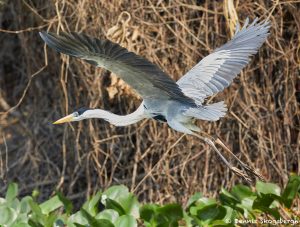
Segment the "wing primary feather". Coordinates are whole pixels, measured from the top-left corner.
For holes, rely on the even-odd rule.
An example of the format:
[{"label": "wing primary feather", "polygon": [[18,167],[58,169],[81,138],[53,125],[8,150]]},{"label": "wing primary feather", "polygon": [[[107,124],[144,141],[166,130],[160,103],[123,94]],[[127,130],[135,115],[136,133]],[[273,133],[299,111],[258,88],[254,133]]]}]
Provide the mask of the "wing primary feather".
[{"label": "wing primary feather", "polygon": [[255,54],[266,39],[269,33],[270,26],[270,22],[267,20],[259,22],[259,18],[255,18],[249,25],[249,18],[246,19],[242,28],[237,22],[236,31],[232,39],[220,47],[216,49],[209,55],[204,58],[182,77],[177,82],[177,83],[185,94],[195,100],[198,105],[202,104],[205,98],[226,88],[248,63],[251,56]]},{"label": "wing primary feather", "polygon": [[101,40],[77,33],[74,32],[70,34],[62,32],[62,33],[58,35],[54,33],[40,32],[40,35],[47,45],[59,52],[72,56],[80,58],[92,64],[106,69],[116,74],[126,82],[142,96],[144,100],[149,99],[153,99],[176,100],[192,106],[196,105],[194,100],[184,94],[179,86],[165,73],[156,65],[145,59],[131,52],[117,44],[107,40]]}]

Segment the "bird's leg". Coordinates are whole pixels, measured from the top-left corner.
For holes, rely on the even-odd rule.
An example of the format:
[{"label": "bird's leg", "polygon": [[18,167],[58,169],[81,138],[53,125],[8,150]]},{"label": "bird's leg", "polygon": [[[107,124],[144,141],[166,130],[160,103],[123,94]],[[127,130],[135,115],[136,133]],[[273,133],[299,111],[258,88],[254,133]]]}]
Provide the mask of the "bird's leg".
[{"label": "bird's leg", "polygon": [[[219,138],[215,139],[213,139],[214,143],[215,143],[221,146],[226,151],[231,155],[235,158],[234,159],[238,161],[242,167],[247,172],[251,175],[253,175],[259,178],[260,180],[265,181],[266,181],[265,178],[254,169],[249,166],[240,160]],[[198,132],[201,133],[205,134],[206,137],[211,137],[211,136],[204,132],[199,130]]]},{"label": "bird's leg", "polygon": [[221,153],[217,148],[212,140],[206,137],[203,137],[195,133],[193,133],[193,135],[202,140],[212,147],[213,149],[219,156],[228,168],[234,173],[239,176],[243,178],[247,181],[250,182],[252,181],[248,174],[237,168],[231,165]]},{"label": "bird's leg", "polygon": [[260,174],[254,169],[240,160],[224,143],[218,138],[214,141],[214,142],[219,145],[226,150],[229,154],[233,156],[235,160],[237,160],[240,164],[246,171],[247,172],[259,178],[260,180],[265,181],[264,177]]}]

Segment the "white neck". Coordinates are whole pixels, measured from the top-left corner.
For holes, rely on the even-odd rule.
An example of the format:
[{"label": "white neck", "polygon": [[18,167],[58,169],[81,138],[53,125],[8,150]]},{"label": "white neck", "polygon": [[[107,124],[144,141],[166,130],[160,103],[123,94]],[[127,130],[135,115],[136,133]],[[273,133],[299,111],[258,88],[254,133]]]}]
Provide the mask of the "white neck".
[{"label": "white neck", "polygon": [[144,113],[144,109],[143,105],[140,105],[140,106],[137,110],[130,114],[126,115],[119,115],[111,113],[111,112],[100,109],[94,109],[85,111],[83,118],[86,119],[94,118],[98,118],[103,119],[116,126],[125,126],[136,123],[137,122],[147,117],[146,116]]}]

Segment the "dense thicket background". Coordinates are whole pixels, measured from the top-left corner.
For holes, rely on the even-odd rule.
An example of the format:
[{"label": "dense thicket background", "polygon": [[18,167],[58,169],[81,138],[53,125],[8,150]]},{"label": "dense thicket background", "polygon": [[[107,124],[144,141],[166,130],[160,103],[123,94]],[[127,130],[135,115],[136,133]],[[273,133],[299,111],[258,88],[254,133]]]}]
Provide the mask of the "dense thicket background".
[{"label": "dense thicket background", "polygon": [[116,184],[125,184],[135,191],[141,200],[156,202],[185,201],[196,190],[213,197],[222,186],[228,188],[234,183],[241,181],[226,168],[208,146],[195,138],[177,133],[164,124],[151,120],[146,120],[128,127],[114,127],[101,120],[91,120],[63,125],[51,125],[53,121],[81,106],[104,108],[118,114],[125,114],[134,111],[142,100],[124,83],[108,72],[90,65],[80,60],[61,55],[45,46],[38,34],[39,30],[83,32],[91,36],[110,39],[156,63],[174,79],[178,79],[203,57],[232,37],[236,23],[242,23],[248,17],[252,20],[256,17],[270,20],[272,24],[271,33],[267,41],[243,71],[228,89],[214,97],[212,101],[224,99],[229,108],[227,116],[216,123],[198,122],[203,131],[221,138],[237,156],[257,169],[268,180],[284,185],[290,172],[300,173],[299,124],[300,81],[299,77],[300,19],[299,1],[242,0],[238,1],[180,0],[166,1],[134,0],[120,1],[70,0],[44,1],[40,0],[0,0],[0,7],[0,195],[4,194],[8,181],[19,182],[22,195],[38,188],[41,192],[41,200],[58,189],[64,192],[68,197],[80,202],[95,191]]}]

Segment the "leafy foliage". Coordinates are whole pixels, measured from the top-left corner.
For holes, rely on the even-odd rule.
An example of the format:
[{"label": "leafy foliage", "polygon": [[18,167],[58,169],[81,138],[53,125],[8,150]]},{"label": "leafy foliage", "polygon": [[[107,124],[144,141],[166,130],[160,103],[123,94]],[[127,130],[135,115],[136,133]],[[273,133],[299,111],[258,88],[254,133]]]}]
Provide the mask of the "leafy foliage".
[{"label": "leafy foliage", "polygon": [[18,194],[18,187],[16,183],[11,183],[8,188],[5,198],[0,198],[0,226],[23,227],[31,226],[34,227],[46,226],[44,227],[61,226],[80,227],[84,226],[103,227],[135,227],[142,223],[147,227],[206,226],[233,226],[236,220],[256,220],[260,217],[266,216],[274,220],[283,220],[287,218],[300,222],[299,214],[293,208],[294,202],[300,190],[300,176],[292,175],[283,191],[275,184],[271,183],[257,182],[255,190],[245,185],[236,185],[229,191],[222,188],[219,196],[219,200],[205,197],[199,193],[194,194],[189,200],[184,208],[180,205],[175,203],[166,205],[148,204],[142,205],[138,202],[136,197],[123,185],[110,187],[106,191],[97,193],[84,203],[79,211],[73,212],[73,204],[59,192],[54,196],[41,204],[36,202],[37,191],[34,191],[32,196],[26,196],[20,200],[17,198]]}]

